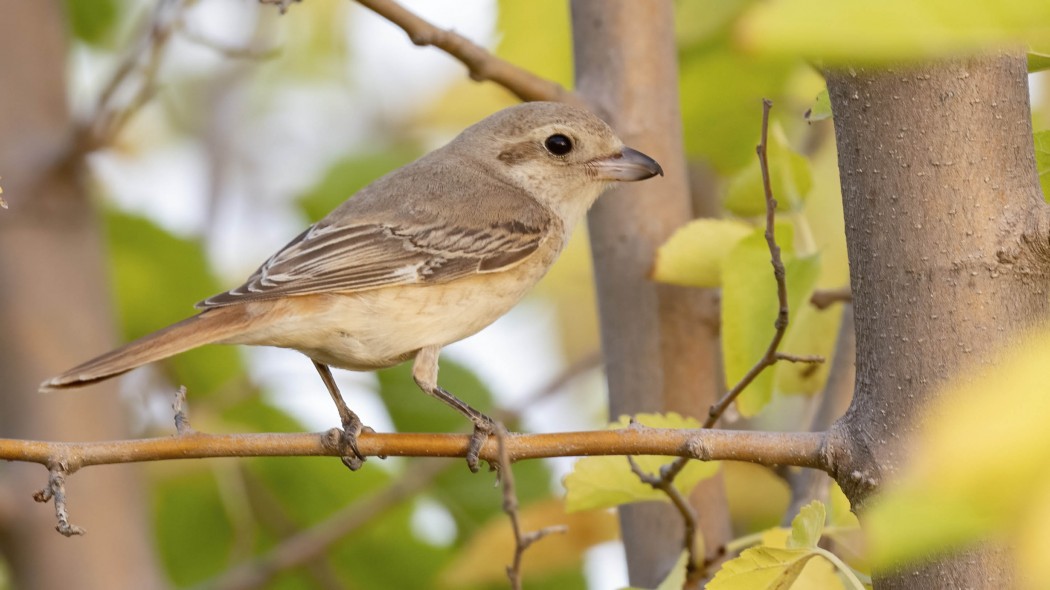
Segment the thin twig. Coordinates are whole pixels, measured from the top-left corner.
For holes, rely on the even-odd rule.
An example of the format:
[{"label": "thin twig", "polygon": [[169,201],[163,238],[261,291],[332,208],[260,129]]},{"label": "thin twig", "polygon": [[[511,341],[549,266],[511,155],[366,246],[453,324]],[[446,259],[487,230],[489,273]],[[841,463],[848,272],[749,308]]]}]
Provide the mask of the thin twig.
[{"label": "thin twig", "polygon": [[[756,148],[761,170],[766,207],[766,219],[765,238],[770,252],[774,275],[777,284],[778,312],[774,325],[775,329],[774,335],[764,354],[756,363],[726,395],[710,408],[708,417],[703,425],[704,429],[713,427],[729,406],[766,368],[772,366],[779,360],[795,360],[803,357],[778,356],[778,348],[785,335],[789,322],[789,310],[785,277],[786,273],[779,246],[775,237],[775,214],[777,203],[772,191],[769,171],[767,150],[768,140],[769,114],[773,102],[764,98],[760,143]],[[813,359],[799,362],[824,362]]]},{"label": "thin twig", "polygon": [[703,566],[703,558],[696,554],[697,515],[695,510],[674,484],[675,475],[666,466],[659,475],[650,474],[641,469],[631,455],[627,457],[631,470],[641,481],[662,492],[670,499],[672,503],[682,516],[684,524],[684,536],[683,543],[688,555],[686,567],[687,571],[687,579],[692,579]]},{"label": "thin twig", "polygon": [[274,5],[278,7],[279,11],[282,15],[286,13],[288,9],[291,4],[300,2],[302,0],[259,0],[261,4],[267,5]]},{"label": "thin twig", "polygon": [[53,501],[57,520],[56,531],[67,537],[84,535],[86,531],[80,527],[70,523],[66,506],[65,483],[65,476],[70,471],[67,465],[61,462],[55,462],[49,466],[49,475],[47,485],[33,495],[34,500],[41,503]]},{"label": "thin twig", "polygon": [[[83,152],[91,151],[107,145],[113,141],[135,114],[153,98],[157,90],[156,78],[169,40],[182,18],[182,13],[191,0],[160,0],[142,27],[143,31],[136,46],[129,51],[101,92],[95,111],[89,122],[82,127],[79,134],[81,139],[77,148]],[[129,99],[118,104],[117,96],[138,83]]]},{"label": "thin twig", "polygon": [[521,590],[522,586],[521,575],[521,565],[524,553],[532,544],[551,534],[567,532],[567,527],[563,525],[550,526],[539,530],[526,533],[522,533],[518,509],[518,502],[515,490],[512,466],[505,443],[508,434],[505,428],[501,423],[497,423],[495,434],[497,441],[499,460],[499,471],[503,492],[503,511],[509,516],[515,540],[515,551],[512,564],[505,569],[513,590]]},{"label": "thin twig", "polygon": [[357,0],[361,4],[404,30],[414,44],[420,46],[433,46],[440,49],[465,65],[471,78],[476,81],[491,81],[503,87],[524,101],[555,101],[583,105],[583,101],[579,96],[553,81],[545,79],[495,56],[484,48],[453,31],[439,28],[408,10],[393,0]]}]

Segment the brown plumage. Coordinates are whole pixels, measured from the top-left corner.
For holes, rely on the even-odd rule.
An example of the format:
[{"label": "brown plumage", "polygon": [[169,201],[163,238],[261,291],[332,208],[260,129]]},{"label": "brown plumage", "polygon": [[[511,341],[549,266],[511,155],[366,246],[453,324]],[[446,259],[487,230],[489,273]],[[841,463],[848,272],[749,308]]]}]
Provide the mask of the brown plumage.
[{"label": "brown plumage", "polygon": [[198,303],[201,313],[91,360],[43,383],[41,389],[59,389],[91,384],[210,342],[280,346],[300,350],[314,361],[340,411],[352,456],[346,462],[357,466],[361,458],[352,439],[362,426],[336,392],[326,365],[358,370],[386,367],[415,357],[414,376],[421,388],[468,416],[476,424],[469,462],[476,469],[477,452],[492,421],[437,386],[437,356],[442,347],[477,332],[510,309],[545,272],[566,243],[572,229],[603,190],[613,182],[640,180],[662,172],[654,160],[623,145],[604,122],[583,109],[555,103],[528,103],[500,111],[466,130],[449,144],[373,182],[293,240],[263,264],[243,285]]}]

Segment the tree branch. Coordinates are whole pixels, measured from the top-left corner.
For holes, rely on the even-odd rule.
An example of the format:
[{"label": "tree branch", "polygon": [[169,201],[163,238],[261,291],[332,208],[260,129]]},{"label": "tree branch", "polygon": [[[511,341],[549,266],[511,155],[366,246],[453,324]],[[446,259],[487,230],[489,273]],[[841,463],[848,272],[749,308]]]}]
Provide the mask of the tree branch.
[{"label": "tree branch", "polygon": [[579,96],[553,81],[542,78],[495,56],[485,49],[453,31],[441,29],[416,15],[393,0],[357,0],[361,4],[404,30],[412,42],[418,46],[432,46],[442,50],[465,65],[474,81],[493,81],[524,101],[556,101],[585,106]]},{"label": "tree branch", "polygon": [[[505,443],[510,461],[569,456],[647,455],[676,456],[707,461],[734,460],[767,465],[787,465],[828,470],[823,455],[824,433],[791,433],[718,430],[662,429],[634,426],[628,429],[535,434],[508,434]],[[63,462],[68,474],[88,466],[180,459],[231,457],[324,456],[340,457],[342,452],[336,430],[320,433],[209,434],[197,432],[162,438],[89,442],[64,442],[0,439],[0,460],[31,462],[46,466]],[[359,436],[359,448],[365,456],[465,457],[470,436],[465,434],[397,433],[365,433]],[[498,461],[497,443],[490,438],[482,448],[480,458],[494,463]]]}]

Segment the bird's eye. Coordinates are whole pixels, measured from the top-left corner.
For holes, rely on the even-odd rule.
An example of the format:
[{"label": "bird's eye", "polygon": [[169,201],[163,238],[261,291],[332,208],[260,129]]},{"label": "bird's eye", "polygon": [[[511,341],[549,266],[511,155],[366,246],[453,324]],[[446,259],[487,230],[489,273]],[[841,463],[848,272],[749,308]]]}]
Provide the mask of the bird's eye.
[{"label": "bird's eye", "polygon": [[555,134],[548,137],[544,142],[544,146],[552,155],[559,156],[563,156],[569,153],[573,148],[573,144],[568,136],[561,134]]}]

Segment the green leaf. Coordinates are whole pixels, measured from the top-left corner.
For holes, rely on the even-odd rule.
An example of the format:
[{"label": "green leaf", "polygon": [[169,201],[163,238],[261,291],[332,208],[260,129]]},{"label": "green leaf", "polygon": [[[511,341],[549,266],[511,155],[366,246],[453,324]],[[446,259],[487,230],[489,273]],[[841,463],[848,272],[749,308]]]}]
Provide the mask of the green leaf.
[{"label": "green leaf", "polygon": [[[723,268],[723,293],[721,311],[723,358],[727,388],[736,384],[764,354],[775,332],[774,324],[779,308],[776,283],[770,264],[770,255],[764,236],[764,230],[758,229],[738,243],[728,256]],[[790,224],[778,223],[775,232],[785,266],[789,308],[797,310],[810,296],[820,271],[820,256],[797,258],[792,256],[793,228]],[[744,416],[753,416],[771,400],[775,373],[768,369],[760,374],[737,399],[737,408]],[[789,326],[788,336],[793,328]]]},{"label": "green leaf", "polygon": [[811,122],[829,119],[832,117],[832,110],[830,100],[830,96],[828,91],[825,87],[816,97],[813,107],[806,111],[805,118]]},{"label": "green leaf", "polygon": [[1050,203],[1050,130],[1044,130],[1034,133],[1035,153],[1037,171],[1044,199]]},{"label": "green leaf", "polygon": [[813,501],[801,508],[799,514],[792,519],[791,535],[788,540],[788,548],[803,548],[810,549],[816,547],[821,537],[826,517],[825,505],[819,501]]},{"label": "green leaf", "polygon": [[1029,73],[1034,73],[1050,69],[1050,54],[1029,51],[1027,55],[1027,65]]},{"label": "green leaf", "polygon": [[717,287],[721,285],[722,264],[729,252],[738,241],[752,232],[753,228],[748,224],[740,221],[728,219],[697,219],[679,229],[657,250],[652,276],[654,280],[677,285],[703,287]]},{"label": "green leaf", "polygon": [[747,50],[770,55],[814,58],[836,63],[875,62],[883,63],[982,52],[992,48],[1027,43],[1042,45],[1050,35],[1050,3],[1027,0],[978,0],[960,3],[956,0],[885,0],[875,3],[852,0],[829,2],[822,0],[780,0],[756,3],[738,22],[735,40]]},{"label": "green leaf", "polygon": [[761,99],[768,96],[779,96],[794,68],[782,62],[767,61],[739,55],[725,48],[717,48],[710,51],[683,54],[680,78],[680,92],[686,152],[692,157],[703,158],[720,172],[733,172],[755,160],[755,140],[759,135],[761,123]]},{"label": "green leaf", "polygon": [[120,0],[64,0],[63,5],[68,23],[73,36],[86,43],[93,45],[109,45],[112,41],[121,10],[124,6],[124,2]]},{"label": "green leaf", "polygon": [[[570,512],[599,508],[608,508],[628,503],[646,501],[668,501],[666,494],[642,482],[631,470],[627,458],[620,456],[586,457],[577,461],[572,472],[565,477],[564,482],[566,490],[566,511]],[[676,478],[673,485],[687,496],[699,482],[717,473],[720,465],[716,462],[690,461]],[[637,422],[650,428],[699,428],[701,424],[697,420],[670,413],[665,415],[655,414],[641,414],[634,416]],[[651,474],[658,474],[661,467],[674,461],[676,457],[650,456],[639,456],[634,458],[640,469]],[[613,429],[628,428],[631,419],[625,416],[608,427]]]},{"label": "green leaf", "polygon": [[[774,197],[777,201],[779,211],[800,210],[812,186],[812,171],[808,159],[791,149],[781,126],[775,122],[771,126],[768,137],[767,154],[771,188]],[[766,212],[765,194],[760,165],[756,157],[750,164],[730,180],[726,197],[723,203],[726,209],[738,216],[749,217],[762,215]]]},{"label": "green leaf", "polygon": [[[112,270],[113,289],[125,338],[134,339],[195,314],[193,304],[221,290],[210,274],[202,247],[198,242],[174,236],[145,218],[107,210],[105,220]],[[187,386],[191,396],[211,393],[234,377],[243,374],[243,366],[236,350],[227,346],[208,346],[180,354],[164,361],[162,366],[169,370],[173,381]]]}]

